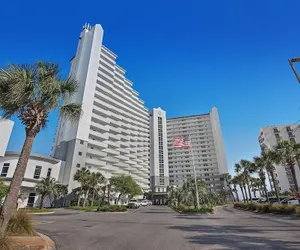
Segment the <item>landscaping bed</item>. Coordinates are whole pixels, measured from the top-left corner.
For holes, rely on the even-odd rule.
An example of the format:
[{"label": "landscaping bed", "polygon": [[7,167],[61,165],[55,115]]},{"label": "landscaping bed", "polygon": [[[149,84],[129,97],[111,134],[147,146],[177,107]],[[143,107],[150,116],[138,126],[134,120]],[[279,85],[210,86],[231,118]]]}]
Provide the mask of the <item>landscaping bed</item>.
[{"label": "landscaping bed", "polygon": [[125,212],[127,211],[127,207],[123,205],[105,205],[100,207],[96,210],[98,211],[101,212]]},{"label": "landscaping bed", "polygon": [[54,213],[54,210],[48,209],[44,209],[32,208],[28,209],[30,208],[23,208],[25,209],[21,209],[19,210],[23,210],[27,213],[33,214],[38,213]]},{"label": "landscaping bed", "polygon": [[234,208],[249,211],[265,213],[284,214],[294,214],[300,216],[300,206],[295,205],[283,204],[278,204],[270,203],[272,204],[266,203],[267,204],[261,203],[234,203]]},{"label": "landscaping bed", "polygon": [[98,206],[90,206],[86,207],[76,206],[71,206],[69,207],[65,207],[65,209],[70,209],[82,211],[93,212],[97,211]]},{"label": "landscaping bed", "polygon": [[24,249],[29,250],[37,250],[48,249],[48,247],[54,247],[55,245],[51,239],[46,236],[34,231],[32,218],[25,209],[20,209],[19,211],[15,211],[8,224],[5,234],[0,236],[0,250],[20,250]]},{"label": "landscaping bed", "polygon": [[189,213],[193,214],[202,213],[200,214],[212,213],[214,212],[214,208],[213,206],[205,205],[200,206],[200,208],[198,209],[193,206],[189,206],[181,205],[177,207],[175,206],[174,206],[171,208],[180,213]]}]

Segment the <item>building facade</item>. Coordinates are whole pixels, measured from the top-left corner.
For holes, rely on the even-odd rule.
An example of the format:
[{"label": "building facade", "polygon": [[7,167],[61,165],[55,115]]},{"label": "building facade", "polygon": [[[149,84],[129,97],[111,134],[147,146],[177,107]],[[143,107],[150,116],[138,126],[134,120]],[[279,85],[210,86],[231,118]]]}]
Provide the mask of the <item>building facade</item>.
[{"label": "building facade", "polygon": [[169,185],[169,173],[168,156],[167,133],[166,116],[166,112],[159,108],[155,108],[151,110],[150,114],[150,185],[152,193],[152,199],[154,204],[165,204],[167,197],[167,188]]},{"label": "building facade", "polygon": [[5,119],[0,116],[0,157],[3,157],[5,154],[8,144],[13,127],[14,123],[13,121],[6,119]]},{"label": "building facade", "polygon": [[148,190],[150,182],[149,169],[149,116],[148,111],[138,93],[132,87],[133,83],[124,76],[126,71],[116,64],[117,55],[102,45],[103,35],[103,28],[98,23],[94,26],[85,25],[80,35],[76,54],[71,60],[70,76],[77,80],[79,84],[78,92],[73,97],[71,101],[82,104],[83,114],[78,122],[72,122],[60,119],[51,155],[66,162],[61,179],[62,183],[69,185],[69,192],[79,185],[72,180],[77,169],[85,167],[92,172],[100,171],[107,179],[114,175],[131,175],[143,190]]},{"label": "building facade", "polygon": [[[18,207],[36,207],[40,205],[40,196],[38,192],[35,187],[39,183],[42,178],[53,178],[58,181],[59,177],[60,169],[62,162],[59,160],[41,155],[35,154],[31,154],[28,162],[24,178],[21,185],[20,194],[20,198],[21,202]],[[12,178],[18,162],[20,154],[19,152],[13,152],[7,151],[3,157],[0,157],[0,176],[8,186]],[[46,197],[44,204],[46,208],[51,206],[49,197]]]},{"label": "building facade", "polygon": [[[196,175],[206,182],[209,188],[214,191],[220,191],[224,189],[224,184],[221,178],[223,174],[228,172],[227,163],[219,119],[218,111],[216,107],[212,107],[212,111],[206,114],[187,116],[167,119],[168,148],[169,160],[169,169],[170,185],[180,187],[189,177],[193,177],[193,160],[195,165]],[[192,160],[191,149],[173,148],[173,142],[175,138],[190,135],[193,152],[193,158]]]},{"label": "building facade", "polygon": [[[271,149],[277,145],[281,141],[290,141],[300,143],[300,124],[294,124],[292,125],[287,125],[273,126],[263,127],[260,131],[258,138],[259,143],[262,150],[267,150]],[[277,182],[278,187],[280,192],[285,192],[285,191],[289,192],[293,190],[295,186],[290,169],[286,167],[279,165],[275,165],[275,175]],[[298,183],[300,187],[300,174],[299,167],[295,165],[295,170]],[[270,182],[271,191],[274,191],[273,181]],[[272,179],[268,176],[270,181]]]}]

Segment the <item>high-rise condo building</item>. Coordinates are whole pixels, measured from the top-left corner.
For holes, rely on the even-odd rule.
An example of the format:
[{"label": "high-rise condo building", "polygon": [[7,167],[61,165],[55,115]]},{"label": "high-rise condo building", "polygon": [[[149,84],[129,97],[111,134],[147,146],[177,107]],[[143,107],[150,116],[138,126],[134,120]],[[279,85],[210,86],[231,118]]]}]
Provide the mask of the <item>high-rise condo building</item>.
[{"label": "high-rise condo building", "polygon": [[168,157],[167,134],[166,116],[166,112],[159,108],[154,108],[150,113],[150,185],[153,197],[154,204],[165,204],[167,197],[167,188],[169,185],[169,174]]},{"label": "high-rise condo building", "polygon": [[[260,131],[258,138],[259,143],[262,150],[267,150],[271,149],[277,145],[281,141],[290,141],[300,143],[300,124],[292,124],[294,125],[289,125],[271,126],[263,127]],[[290,169],[281,165],[275,165],[275,176],[279,190],[280,192],[291,191],[295,188],[295,186]],[[298,184],[300,187],[300,174],[299,167],[295,165],[295,170]],[[274,186],[272,180],[270,183],[271,191],[274,191]],[[270,181],[272,176],[268,176]]]},{"label": "high-rise condo building", "polygon": [[[168,148],[169,160],[169,169],[170,185],[177,186],[182,186],[186,179],[193,176],[193,160],[195,165],[196,175],[206,182],[210,189],[214,191],[221,191],[224,187],[221,174],[228,172],[227,162],[223,142],[218,112],[216,107],[213,107],[209,113],[205,114],[180,117],[167,119]],[[177,148],[173,148],[173,142],[175,137],[189,136],[190,136],[193,150],[193,159],[190,149]]]},{"label": "high-rise condo building", "polygon": [[144,190],[149,190],[149,116],[148,111],[138,93],[132,87],[133,83],[124,76],[125,70],[116,64],[116,55],[102,44],[103,36],[103,28],[98,23],[94,26],[85,25],[80,35],[76,54],[71,60],[70,76],[77,80],[79,84],[78,91],[71,100],[82,105],[83,114],[78,123],[60,119],[52,152],[53,156],[66,162],[59,181],[69,185],[69,191],[78,186],[78,183],[73,181],[73,177],[77,170],[84,167],[92,172],[99,171],[108,179],[113,175],[131,175]]}]

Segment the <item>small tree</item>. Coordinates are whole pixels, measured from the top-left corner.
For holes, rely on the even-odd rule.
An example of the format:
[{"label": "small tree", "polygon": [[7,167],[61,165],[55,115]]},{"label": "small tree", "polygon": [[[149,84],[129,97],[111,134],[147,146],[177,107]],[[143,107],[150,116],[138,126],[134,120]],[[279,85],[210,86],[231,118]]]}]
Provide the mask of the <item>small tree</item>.
[{"label": "small tree", "polygon": [[54,194],[54,199],[57,200],[62,199],[62,205],[64,208],[65,202],[65,197],[68,193],[68,185],[65,185],[57,183],[55,186],[54,192],[53,196]]},{"label": "small tree", "polygon": [[19,118],[22,123],[25,127],[26,137],[9,189],[0,214],[0,230],[3,234],[11,217],[17,201],[20,188],[23,180],[34,139],[41,129],[46,127],[48,120],[49,113],[54,110],[59,109],[62,118],[72,120],[79,120],[81,112],[81,106],[71,102],[70,98],[76,92],[77,86],[77,82],[71,78],[63,79],[59,76],[59,68],[57,64],[49,62],[39,62],[32,65],[27,64],[19,65],[12,64],[5,68],[0,68],[0,108],[3,112],[3,118],[9,118],[15,116]]},{"label": "small tree", "polygon": [[56,190],[58,182],[53,178],[43,178],[36,186],[36,187],[38,191],[41,195],[40,207],[38,208],[43,209],[44,205],[44,201],[47,196],[49,196],[49,201],[50,199],[51,201],[50,196],[53,195],[57,192]]},{"label": "small tree", "polygon": [[76,181],[80,183],[80,191],[78,197],[77,206],[80,206],[80,202],[81,196],[84,190],[88,191],[87,190],[88,188],[88,184],[91,172],[85,168],[81,168],[83,169],[78,169],[73,178]]},{"label": "small tree", "polygon": [[130,176],[120,175],[122,176],[115,176],[111,177],[110,182],[111,186],[113,186],[115,192],[119,193],[117,200],[117,204],[119,202],[122,196],[128,195],[129,197],[133,197],[133,196],[142,194],[142,191],[135,181],[134,181],[132,177]]}]

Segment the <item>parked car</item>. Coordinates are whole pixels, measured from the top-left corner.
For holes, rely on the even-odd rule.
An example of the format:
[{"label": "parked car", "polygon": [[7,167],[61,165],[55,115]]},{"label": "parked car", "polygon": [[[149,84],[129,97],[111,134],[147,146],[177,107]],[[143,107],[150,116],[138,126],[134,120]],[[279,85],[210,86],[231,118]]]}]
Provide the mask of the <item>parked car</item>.
[{"label": "parked car", "polygon": [[252,202],[259,202],[260,198],[252,198]]},{"label": "parked car", "polygon": [[297,205],[299,205],[300,203],[300,199],[294,198],[292,200],[291,198],[288,202],[288,204]]},{"label": "parked car", "polygon": [[152,205],[152,201],[148,200],[148,205]]},{"label": "parked car", "polygon": [[288,204],[288,201],[295,199],[294,197],[288,197],[282,200],[281,201],[280,203],[284,204]]},{"label": "parked car", "polygon": [[141,206],[148,206],[149,205],[148,200],[142,200],[141,202]]},{"label": "parked car", "polygon": [[141,205],[141,203],[136,199],[131,199],[128,204],[128,207],[131,208],[135,208],[136,209],[140,207]]}]

